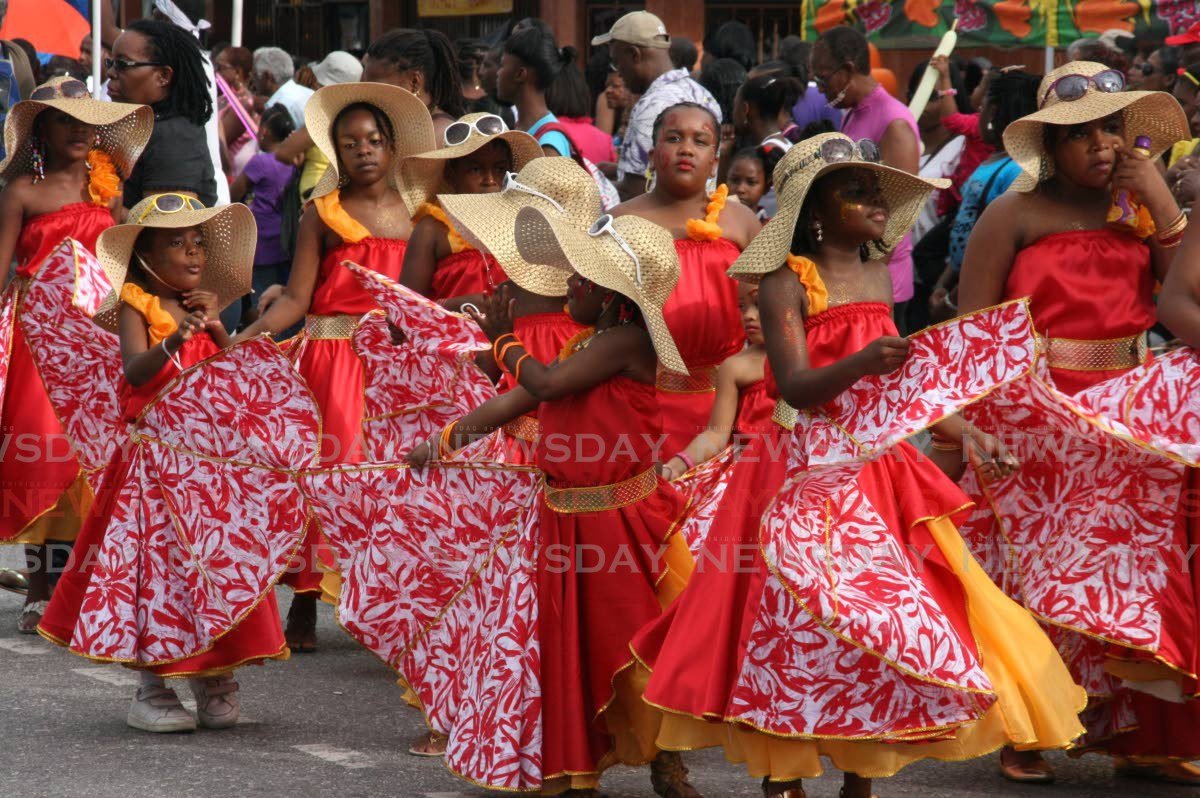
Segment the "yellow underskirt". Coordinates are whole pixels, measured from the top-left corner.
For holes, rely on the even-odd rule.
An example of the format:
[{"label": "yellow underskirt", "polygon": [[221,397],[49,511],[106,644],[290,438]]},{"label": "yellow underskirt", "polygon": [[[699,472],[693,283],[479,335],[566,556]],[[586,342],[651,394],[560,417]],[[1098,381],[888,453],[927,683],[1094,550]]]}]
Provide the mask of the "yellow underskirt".
[{"label": "yellow underskirt", "polygon": [[75,541],[88,514],[94,498],[84,476],[81,472],[75,480],[59,497],[57,502],[30,522],[11,542],[29,545],[43,545],[49,542],[71,542]]},{"label": "yellow underskirt", "polygon": [[322,601],[336,608],[339,604],[342,584],[342,579],[339,573],[332,571],[325,571],[320,584],[321,596]]},{"label": "yellow underskirt", "polygon": [[[710,722],[679,714],[661,713],[657,736],[651,739],[661,749],[683,751],[722,745],[730,762],[744,763],[751,776],[779,781],[819,777],[823,771],[821,756],[828,757],[837,769],[867,778],[889,778],[911,763],[927,758],[945,761],[960,761],[986,755],[1007,744],[1026,751],[1068,748],[1084,731],[1077,717],[1087,704],[1086,692],[1074,682],[1058,653],[1032,616],[994,585],[969,553],[953,522],[942,518],[925,524],[960,582],[967,597],[969,622],[979,650],[982,666],[995,690],[997,701],[980,720],[962,726],[952,739],[909,743],[784,738],[730,723]],[[644,685],[649,673],[639,664],[628,685]],[[637,724],[643,735],[647,720],[642,716]]]}]

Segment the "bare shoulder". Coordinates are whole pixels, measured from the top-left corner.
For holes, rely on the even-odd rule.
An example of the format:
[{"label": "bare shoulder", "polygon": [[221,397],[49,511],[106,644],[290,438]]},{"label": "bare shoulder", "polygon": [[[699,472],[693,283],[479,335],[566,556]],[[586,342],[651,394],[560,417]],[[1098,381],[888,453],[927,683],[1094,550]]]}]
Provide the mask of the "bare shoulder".
[{"label": "bare shoulder", "polygon": [[34,186],[31,175],[23,174],[8,181],[0,195],[0,202],[5,206],[6,210],[11,210],[17,207],[24,207],[28,200]]},{"label": "bare shoulder", "polygon": [[763,379],[764,375],[765,353],[762,349],[746,349],[726,359],[720,367],[719,371],[730,378],[741,389]]},{"label": "bare shoulder", "polygon": [[609,212],[610,216],[617,217],[627,215],[640,215],[648,218],[651,217],[649,196],[645,193],[614,206]]},{"label": "bare shoulder", "polygon": [[719,223],[726,237],[735,242],[741,249],[745,249],[763,227],[754,212],[740,202],[732,200],[727,201],[719,217]]}]

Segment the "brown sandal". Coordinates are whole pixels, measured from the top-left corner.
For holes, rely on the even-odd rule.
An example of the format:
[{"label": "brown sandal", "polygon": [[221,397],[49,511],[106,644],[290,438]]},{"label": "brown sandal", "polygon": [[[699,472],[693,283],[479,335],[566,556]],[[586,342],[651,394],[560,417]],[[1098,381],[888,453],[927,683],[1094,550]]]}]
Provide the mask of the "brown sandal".
[{"label": "brown sandal", "polygon": [[681,756],[678,752],[660,751],[651,763],[651,784],[655,793],[662,798],[702,798],[701,794],[688,781],[688,769],[684,766]]},{"label": "brown sandal", "polygon": [[29,602],[25,604],[18,619],[16,627],[19,634],[33,635],[37,633],[37,628],[41,621],[44,613],[48,606],[49,602],[45,600]]},{"label": "brown sandal", "polygon": [[771,782],[768,776],[763,778],[762,787],[764,798],[806,798],[806,793],[802,786],[802,780],[795,780],[783,782]]},{"label": "brown sandal", "polygon": [[413,743],[408,750],[409,754],[420,757],[440,757],[445,755],[448,737],[431,730]]}]

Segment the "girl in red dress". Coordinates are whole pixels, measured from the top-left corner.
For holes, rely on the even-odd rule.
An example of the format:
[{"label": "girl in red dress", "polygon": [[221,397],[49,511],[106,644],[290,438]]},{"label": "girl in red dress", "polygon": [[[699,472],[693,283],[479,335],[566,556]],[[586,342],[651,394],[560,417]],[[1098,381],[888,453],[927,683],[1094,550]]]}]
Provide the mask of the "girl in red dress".
[{"label": "girl in red dress", "polygon": [[[661,312],[678,278],[678,263],[669,233],[643,218],[602,216],[588,233],[529,206],[518,214],[516,238],[522,257],[570,272],[569,313],[588,328],[568,343],[550,365],[537,361],[513,332],[510,296],[505,289],[483,302],[482,313],[472,313],[493,342],[497,357],[520,385],[479,408],[409,455],[414,466],[442,457],[524,413],[537,411],[542,434],[534,460],[545,476],[539,512],[538,627],[540,666],[536,679],[542,707],[540,772],[529,777],[543,792],[592,796],[604,769],[618,762],[637,764],[653,760],[652,783],[657,794],[677,798],[696,796],[677,754],[658,754],[645,734],[628,645],[635,630],[661,613],[683,586],[692,562],[675,526],[684,508],[682,498],[657,474],[654,453],[662,422],[654,383],[659,365],[680,372],[684,367]],[[604,564],[577,568],[575,559],[586,551]]]},{"label": "girl in red dress", "polygon": [[[243,665],[287,657],[271,583],[248,605],[252,607],[204,644],[186,631],[189,594],[183,585],[188,569],[201,567],[177,550],[166,555],[188,561],[159,567],[162,550],[180,546],[172,535],[166,541],[157,530],[177,523],[196,548],[189,557],[200,560],[201,516],[175,514],[151,497],[148,485],[139,485],[140,439],[134,434],[129,447],[118,447],[105,474],[101,489],[81,531],[68,564],[38,629],[44,637],[92,659],[122,662],[139,670],[140,684],[126,717],[130,727],[152,732],[191,731],[198,725],[219,730],[234,726],[241,710],[232,670]],[[102,309],[96,320],[118,329],[124,374],[120,387],[123,419],[137,429],[149,407],[185,370],[218,353],[231,342],[219,319],[219,311],[248,290],[255,243],[255,224],[250,210],[241,204],[207,210],[198,200],[177,193],[150,196],[129,211],[133,223],[112,227],[98,237],[99,258],[121,301],[110,312]],[[113,548],[108,536],[128,536],[115,542],[120,550],[137,550],[137,595],[126,594],[129,564],[115,565],[103,552]],[[188,677],[198,708],[194,719],[162,677]],[[134,638],[134,650],[106,653],[116,640]],[[205,488],[220,492],[220,480],[209,473]],[[134,633],[129,631],[131,614],[141,618]],[[250,569],[251,556],[240,564]],[[226,559],[241,552],[227,551]]]},{"label": "girl in red dress", "polygon": [[[670,751],[717,745],[762,781],[764,795],[804,796],[800,779],[820,775],[824,756],[845,773],[844,798],[870,797],[870,778],[887,776],[922,758],[963,759],[987,753],[1007,741],[1065,746],[1081,732],[1074,715],[1085,699],[1030,615],[1002,595],[965,553],[954,524],[967,500],[932,464],[904,441],[831,477],[803,459],[813,444],[806,432],[825,423],[829,436],[845,428],[826,423],[828,407],[862,378],[897,371],[908,357],[909,342],[897,336],[891,313],[891,279],[879,255],[906,233],[935,184],[878,164],[878,152],[865,152],[840,133],[815,137],[793,147],[776,169],[780,211],[738,260],[731,273],[761,283],[760,304],[768,363],[767,391],[779,398],[769,434],[753,439],[744,461],[738,464],[688,588],[662,618],[639,633],[632,645],[647,681],[643,700],[664,712],[656,742]],[[946,434],[964,434],[960,423],[950,423]]]},{"label": "girl in red dress", "polygon": [[663,455],[679,452],[706,428],[715,397],[717,368],[727,358],[741,350],[745,340],[739,317],[736,283],[725,272],[762,227],[752,211],[736,202],[728,202],[728,189],[721,185],[710,196],[707,182],[716,174],[720,127],[710,112],[700,105],[685,103],[665,109],[656,120],[650,161],[653,171],[652,188],[645,194],[612,209],[615,216],[634,214],[653,221],[672,232],[681,267],[681,278],[665,309],[667,322],[689,372],[688,376],[664,372],[658,385],[667,439]]},{"label": "girl in red dress", "polygon": [[521,131],[509,131],[501,118],[493,114],[473,113],[463,117],[446,129],[443,147],[406,158],[401,165],[404,201],[413,219],[414,227],[405,255],[400,283],[454,310],[495,289],[505,278],[494,258],[469,244],[452,225],[435,198],[437,194],[474,195],[500,192],[507,173],[521,170],[533,159],[542,156],[541,148],[531,136]]},{"label": "girl in red dress", "polygon": [[[1071,62],[1046,75],[1039,89],[1039,111],[1010,124],[1004,133],[1005,148],[1025,171],[1008,192],[991,204],[977,222],[967,250],[960,283],[960,309],[968,312],[1012,298],[1028,297],[1035,327],[1043,341],[1048,384],[1071,397],[1141,366],[1149,358],[1146,334],[1156,321],[1155,283],[1164,279],[1188,221],[1156,167],[1157,156],[1188,135],[1187,119],[1175,99],[1163,92],[1124,91],[1124,76],[1096,62]],[[1132,689],[1110,673],[1113,661],[1143,656],[1136,647],[1120,646],[1130,615],[1109,602],[1106,585],[1095,590],[1093,613],[1106,614],[1106,634],[1088,634],[1046,607],[1030,607],[1047,621],[1051,634],[1093,700],[1085,719],[1089,732],[1082,749],[1113,754],[1122,773],[1200,785],[1200,769],[1187,762],[1200,756],[1200,701],[1169,702]],[[1029,486],[1026,507],[1080,505],[1081,513],[1067,511],[1079,540],[1097,541],[1088,563],[1102,563],[1110,546],[1135,545],[1127,519],[1106,530],[1091,524],[1092,514],[1083,512],[1090,492],[1079,484],[1072,488],[1065,473]],[[1175,637],[1186,642],[1166,663],[1177,681],[1182,674],[1185,695],[1196,693],[1196,665],[1200,663],[1200,638],[1194,624],[1198,591],[1193,560],[1170,593],[1186,621],[1163,619],[1163,639]],[[1003,533],[990,513],[971,543],[981,555],[1003,539],[1018,551],[1039,545],[1022,536],[1038,529],[1003,518]],[[1035,751],[1021,755],[1005,750],[1000,763],[1006,778],[1043,783],[1053,779],[1053,770]],[[1074,560],[1064,568],[1023,574],[1022,600],[1042,591],[1027,580],[1052,585],[1084,572]],[[1195,519],[1182,517],[1176,544],[1187,551],[1198,542]],[[1113,194],[1118,190],[1132,196],[1130,222],[1125,224]],[[1071,531],[1060,511],[1052,513],[1052,538]],[[1149,136],[1148,154],[1135,150],[1136,137]],[[1120,718],[1115,708],[1132,703],[1133,718]],[[1122,579],[1113,592],[1128,590]]]},{"label": "girl in red dress", "polygon": [[[576,228],[585,228],[602,213],[600,193],[586,172],[569,158],[538,157],[516,174],[506,176],[500,193],[485,195],[440,195],[442,206],[471,245],[495,258],[508,278],[507,288],[514,300],[513,315],[514,332],[537,361],[547,363],[553,361],[567,341],[584,328],[566,312],[567,275],[557,268],[524,260],[517,249],[515,235],[516,217],[523,207],[532,207],[553,215],[560,215]],[[500,432],[504,442],[497,458],[511,464],[531,464],[539,430],[536,412],[529,412],[504,425]],[[500,387],[506,393],[517,386],[512,374],[501,372]]]},{"label": "girl in red dress", "polygon": [[[264,315],[239,335],[239,340],[284,330],[303,319],[306,325],[293,350],[299,371],[309,385],[320,410],[324,433],[322,465],[362,461],[361,440],[363,376],[361,363],[350,343],[358,319],[377,306],[342,263],[347,259],[398,281],[412,227],[401,196],[400,162],[406,155],[433,149],[433,127],[428,111],[411,92],[384,84],[358,83],[325,87],[312,96],[306,108],[306,129],[331,162],[301,220],[294,261],[286,288],[269,288],[259,303]],[[321,592],[321,544],[315,528],[284,583],[295,591],[285,634],[294,652],[315,652],[316,601]]]},{"label": "girl in red dress", "polygon": [[[68,235],[92,251],[99,233],[114,224],[114,212],[121,207],[121,178],[129,174],[149,138],[154,116],[148,107],[92,100],[82,81],[59,77],[35,89],[30,100],[14,105],[5,122],[6,159],[0,166],[0,175],[6,183],[0,202],[0,263],[17,262],[16,276],[0,300],[19,309],[22,293],[46,258]],[[74,541],[91,497],[75,457],[47,456],[32,458],[20,456],[17,446],[6,446],[0,460],[0,491],[5,496],[0,516],[0,543],[26,543],[29,582],[25,606],[18,621],[18,632],[33,634],[51,593],[46,541]],[[49,400],[23,333],[19,310],[11,332],[11,348],[0,356],[7,361],[7,376],[0,414],[0,430],[37,437],[42,454],[50,456],[66,437]]]}]

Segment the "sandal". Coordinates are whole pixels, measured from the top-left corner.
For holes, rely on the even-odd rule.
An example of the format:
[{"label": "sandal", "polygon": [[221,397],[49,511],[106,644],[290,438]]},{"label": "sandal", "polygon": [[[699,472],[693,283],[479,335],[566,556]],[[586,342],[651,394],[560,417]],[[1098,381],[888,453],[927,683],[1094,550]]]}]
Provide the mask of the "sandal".
[{"label": "sandal", "polygon": [[37,633],[37,628],[41,621],[43,615],[49,604],[49,600],[40,600],[26,603],[18,619],[16,626],[18,633],[32,635]]},{"label": "sandal", "polygon": [[781,782],[771,782],[768,776],[763,778],[762,787],[764,798],[806,798],[806,793],[799,779],[791,781]]},{"label": "sandal", "polygon": [[1189,762],[1173,762],[1149,765],[1138,764],[1128,760],[1121,760],[1116,765],[1116,773],[1124,777],[1160,783],[1195,787],[1200,785],[1200,767]]},{"label": "sandal", "polygon": [[431,730],[412,744],[408,750],[409,754],[420,757],[440,757],[444,755],[447,747],[448,737]]},{"label": "sandal", "polygon": [[27,595],[28,589],[28,580],[24,574],[16,570],[5,568],[0,568],[0,589],[6,590],[21,595]]},{"label": "sandal", "polygon": [[688,781],[688,769],[684,766],[681,755],[677,752],[660,751],[651,763],[651,784],[655,793],[662,798],[702,798],[701,794]]},{"label": "sandal", "polygon": [[284,632],[287,645],[293,653],[315,653],[317,649],[316,640],[316,601],[315,597],[298,594],[294,596],[288,612],[286,628]]},{"label": "sandal", "polygon": [[[1017,783],[1032,784],[1052,784],[1055,779],[1055,774],[1050,764],[1044,759],[1039,751],[1018,752],[1013,749],[1006,747],[1001,751],[1000,760],[1000,770],[1002,775],[1006,780]],[[1013,759],[1017,761],[1005,761]]]}]

